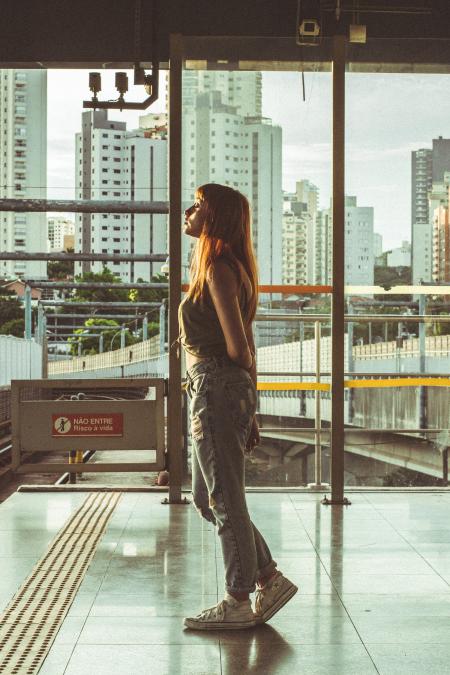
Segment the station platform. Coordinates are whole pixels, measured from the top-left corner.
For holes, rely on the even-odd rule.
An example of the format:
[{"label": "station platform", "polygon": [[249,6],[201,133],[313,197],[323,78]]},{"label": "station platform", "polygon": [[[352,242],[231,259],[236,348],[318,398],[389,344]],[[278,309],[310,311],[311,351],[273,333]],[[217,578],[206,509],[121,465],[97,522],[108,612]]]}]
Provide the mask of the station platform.
[{"label": "station platform", "polygon": [[[266,538],[280,569],[300,587],[299,593],[266,625],[243,631],[194,632],[183,629],[183,618],[214,604],[223,597],[223,571],[219,544],[213,527],[200,519],[192,505],[163,505],[161,492],[111,492],[110,514],[105,526],[91,521],[91,532],[97,536],[92,555],[39,671],[40,675],[181,675],[263,675],[300,673],[338,675],[447,673],[450,661],[450,530],[448,526],[450,492],[347,492],[352,504],[348,507],[327,507],[320,504],[322,495],[307,493],[248,493],[251,516]],[[3,618],[5,611],[39,561],[48,560],[47,551],[57,537],[79,536],[79,525],[68,527],[87,500],[103,499],[102,495],[62,488],[56,492],[17,492],[0,505],[0,608],[3,613],[0,628],[0,665],[8,651],[4,636],[15,621]],[[32,622],[23,614],[18,622],[24,640],[34,624],[45,625],[39,614]],[[46,579],[55,563],[44,565]],[[71,583],[68,577],[66,589],[69,598]]]}]

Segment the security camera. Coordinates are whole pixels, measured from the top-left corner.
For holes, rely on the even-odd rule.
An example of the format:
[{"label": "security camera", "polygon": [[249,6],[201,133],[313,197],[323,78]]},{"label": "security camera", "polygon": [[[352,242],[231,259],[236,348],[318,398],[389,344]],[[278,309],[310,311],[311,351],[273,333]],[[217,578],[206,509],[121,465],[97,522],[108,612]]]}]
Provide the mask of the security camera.
[{"label": "security camera", "polygon": [[93,93],[95,97],[97,93],[101,91],[101,74],[98,72],[90,72],[89,75],[89,88]]},{"label": "security camera", "polygon": [[299,36],[317,37],[320,33],[320,26],[318,21],[314,19],[304,19],[298,28]]},{"label": "security camera", "polygon": [[115,84],[116,88],[121,96],[123,97],[123,96],[128,90],[128,77],[126,73],[124,72],[116,72],[115,77]]},{"label": "security camera", "polygon": [[297,13],[297,18],[296,41],[298,45],[317,45],[320,43],[321,31],[321,17],[320,0],[298,0]]}]

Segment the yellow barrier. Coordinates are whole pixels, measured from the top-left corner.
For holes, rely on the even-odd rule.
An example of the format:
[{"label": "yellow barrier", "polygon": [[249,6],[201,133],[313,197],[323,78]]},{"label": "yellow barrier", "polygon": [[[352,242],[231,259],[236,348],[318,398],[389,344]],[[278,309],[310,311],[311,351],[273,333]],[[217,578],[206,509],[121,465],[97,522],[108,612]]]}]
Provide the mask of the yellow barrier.
[{"label": "yellow barrier", "polygon": [[376,380],[352,380],[346,381],[344,386],[351,388],[371,388],[394,387],[405,387],[428,386],[446,387],[450,386],[450,378],[426,377],[421,377],[419,378],[395,378]]},{"label": "yellow barrier", "polygon": [[[450,387],[450,378],[428,377],[419,378],[396,378],[372,380],[348,380],[344,382],[344,387],[349,388],[376,388],[429,386],[446,387]],[[257,382],[257,389],[260,391],[287,391],[291,390],[308,391],[331,391],[331,384],[327,383],[305,382]]]},{"label": "yellow barrier", "polygon": [[257,389],[262,391],[267,390],[310,390],[329,391],[332,385],[325,383],[308,382],[304,383],[284,382],[257,382]]}]

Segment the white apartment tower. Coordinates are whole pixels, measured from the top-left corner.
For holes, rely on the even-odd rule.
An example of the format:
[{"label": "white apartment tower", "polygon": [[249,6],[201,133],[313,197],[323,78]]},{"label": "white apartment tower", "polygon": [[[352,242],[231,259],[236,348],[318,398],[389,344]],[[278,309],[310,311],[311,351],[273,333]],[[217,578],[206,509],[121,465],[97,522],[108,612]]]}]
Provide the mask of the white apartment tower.
[{"label": "white apartment tower", "polygon": [[[374,265],[373,232],[374,211],[373,207],[364,207],[358,206],[356,196],[345,196],[345,283],[349,285],[374,285]],[[323,251],[321,265],[326,271],[325,277],[321,283],[331,283],[332,257],[332,249],[330,243],[332,232],[332,203],[329,209],[321,211],[321,226],[323,237],[326,242]],[[327,260],[325,261],[325,251],[327,251]]]},{"label": "white apartment tower", "polygon": [[312,284],[316,283],[316,266],[317,250],[321,245],[321,232],[318,228],[318,214],[319,188],[308,180],[296,181],[296,196],[297,202],[304,205],[306,211],[305,215],[306,221],[306,264],[307,274],[305,283]]},{"label": "white apartment tower", "polygon": [[[125,123],[108,120],[107,110],[82,112],[82,132],[76,135],[76,168],[77,196],[81,199],[110,200],[167,201],[167,125],[160,124],[157,130],[143,128],[127,132]],[[79,214],[76,221],[75,251],[122,254],[127,253],[167,253],[167,215],[127,214]],[[160,270],[162,263],[124,262],[113,260],[105,264],[124,281],[131,282],[141,278],[147,281]],[[103,262],[76,263],[75,274],[90,271],[101,272]],[[151,116],[146,116],[141,121],[145,128]]]},{"label": "white apartment tower", "polygon": [[316,279],[316,268],[319,260],[322,244],[318,207],[319,188],[308,180],[301,180],[296,182],[296,192],[289,194],[285,193],[285,207],[288,211],[283,214],[283,233],[282,238],[283,260],[283,281],[287,284],[309,284],[322,283]]},{"label": "white apartment tower", "polygon": [[[196,186],[209,182],[225,184],[239,190],[249,198],[252,207],[253,241],[258,258],[260,282],[268,284],[281,283],[282,271],[281,233],[282,227],[281,150],[281,128],[272,124],[269,119],[261,117],[261,73],[252,72],[202,71],[187,71],[183,77],[183,204],[187,206],[193,200]],[[183,275],[186,279],[191,241],[183,238]]]},{"label": "white apartment tower", "polygon": [[[1,168],[0,197],[11,199],[37,198],[45,199],[47,182],[47,72],[43,70],[23,70],[9,69],[0,71],[0,151],[2,159]],[[47,251],[47,226],[45,213],[3,212],[0,216],[0,251],[36,253]],[[45,261],[0,261],[0,275],[7,277],[45,278],[47,274]]]},{"label": "white apartment tower", "polygon": [[436,257],[436,250],[433,254],[433,225],[435,202],[433,195],[437,193],[435,187],[443,184],[445,172],[450,171],[450,139],[440,136],[432,140],[432,149],[419,149],[412,152],[411,191],[411,232],[412,254],[412,279],[414,284],[431,281],[433,276],[433,256]]},{"label": "white apartment tower", "polygon": [[429,218],[428,195],[432,187],[432,149],[421,149],[412,152],[411,177],[412,184],[411,193],[411,211],[412,265],[412,283],[417,285],[421,280],[430,282],[432,270],[432,230]]},{"label": "white apartment tower", "polygon": [[73,221],[71,221],[64,217],[60,216],[47,217],[48,242],[49,244],[49,250],[59,252],[66,250],[67,246],[67,242],[69,242],[74,238],[75,226]]},{"label": "white apartment tower", "polygon": [[282,238],[282,283],[288,285],[303,285],[307,284],[307,239],[308,217],[306,212],[302,214],[289,211],[283,213]]}]

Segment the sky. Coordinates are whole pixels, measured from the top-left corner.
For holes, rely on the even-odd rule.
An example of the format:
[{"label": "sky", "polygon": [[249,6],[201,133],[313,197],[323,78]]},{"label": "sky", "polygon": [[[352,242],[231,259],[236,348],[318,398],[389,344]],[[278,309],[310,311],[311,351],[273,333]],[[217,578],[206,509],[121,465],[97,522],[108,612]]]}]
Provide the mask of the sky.
[{"label": "sky", "polygon": [[[346,74],[346,194],[357,196],[359,206],[374,206],[374,230],[382,234],[384,250],[399,246],[402,240],[410,240],[411,188],[411,151],[420,148],[431,148],[433,137],[450,138],[450,75],[398,74]],[[301,74],[293,72],[265,72],[263,76],[263,114],[283,128],[283,190],[294,191],[296,180],[308,179],[319,187],[319,203],[321,208],[328,207],[331,191],[332,108],[331,73],[305,73],[305,102],[302,97]],[[75,133],[81,129],[82,100],[90,97],[87,71],[48,70],[48,198],[74,198],[74,161]],[[161,88],[160,100],[146,111],[109,111],[110,119],[127,121],[128,129],[137,128],[139,115],[148,112],[161,112],[164,108],[164,93]],[[113,72],[103,71],[101,99],[116,98]],[[131,86],[125,100],[142,100],[144,96],[142,88]]]}]

